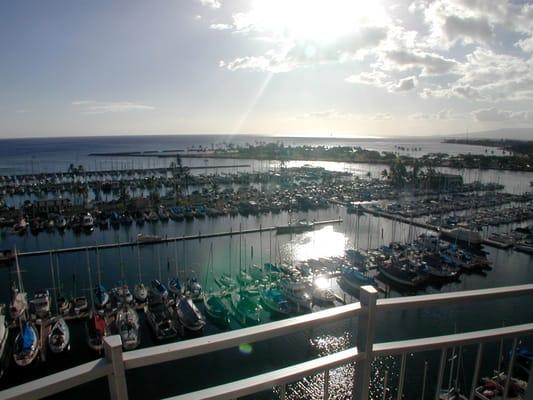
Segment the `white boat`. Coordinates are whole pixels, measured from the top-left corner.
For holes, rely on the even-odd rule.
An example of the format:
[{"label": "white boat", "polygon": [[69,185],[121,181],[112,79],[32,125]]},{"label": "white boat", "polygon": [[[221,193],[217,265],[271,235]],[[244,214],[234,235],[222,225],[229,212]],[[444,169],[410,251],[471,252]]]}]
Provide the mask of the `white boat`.
[{"label": "white boat", "polygon": [[79,316],[88,311],[88,302],[86,297],[85,296],[81,296],[73,299],[73,303],[72,306],[75,316]]},{"label": "white boat", "polygon": [[113,294],[119,303],[120,302],[124,302],[130,305],[133,301],[133,296],[130,291],[127,285],[128,284],[122,283],[124,282],[119,282],[119,285],[112,290]]},{"label": "white boat", "polygon": [[48,338],[48,345],[51,351],[56,354],[61,352],[70,350],[70,331],[68,325],[64,319],[60,317],[53,324],[49,333]]},{"label": "white boat", "polygon": [[3,313],[0,313],[0,377],[2,377],[4,372],[4,366],[7,364],[3,361],[7,359],[7,353],[8,353],[6,345],[9,334],[9,330],[7,324],[5,316]]},{"label": "white boat", "polygon": [[440,233],[442,236],[447,237],[455,241],[465,242],[465,243],[477,245],[482,244],[483,240],[482,236],[481,236],[480,232],[469,229],[462,227],[459,227],[451,229],[441,229]]},{"label": "white boat", "polygon": [[82,228],[86,230],[90,230],[94,229],[94,219],[90,213],[86,213],[82,218],[81,224]]},{"label": "white boat", "polygon": [[19,318],[26,310],[28,305],[27,300],[27,294],[23,292],[19,292],[15,285],[12,285],[11,292],[11,298],[9,311],[11,319],[15,320]]},{"label": "white boat", "polygon": [[137,313],[130,305],[124,305],[117,311],[116,318],[116,326],[119,334],[122,340],[122,345],[124,350],[131,350],[137,348],[140,343],[140,339],[139,318]]},{"label": "white boat", "polygon": [[66,229],[67,225],[67,221],[66,219],[63,215],[59,215],[56,220],[55,225],[57,228],[57,229],[62,230]]},{"label": "white boat", "polygon": [[140,283],[139,283],[134,286],[133,295],[137,303],[145,303],[147,300],[148,294],[148,290],[142,282]]},{"label": "white boat", "polygon": [[183,296],[176,301],[176,311],[180,324],[184,327],[190,331],[198,331],[202,330],[206,323],[204,316],[200,312],[191,299]]},{"label": "white boat", "polygon": [[154,335],[157,340],[163,340],[175,337],[177,334],[176,325],[169,307],[165,302],[165,298],[153,292],[149,295],[147,304],[145,306],[145,313],[149,324],[152,330]]},{"label": "white boat", "polygon": [[22,367],[30,365],[34,361],[38,354],[40,349],[37,331],[34,325],[29,322],[23,322],[20,328],[20,332],[16,335],[13,353],[13,358],[16,364]]},{"label": "white boat", "polygon": [[280,283],[280,289],[287,299],[288,300],[296,305],[299,309],[304,311],[308,311],[312,310],[312,298],[309,292],[309,286],[306,282],[295,280],[283,279]]},{"label": "white boat", "polygon": [[50,295],[48,290],[42,290],[34,293],[33,297],[30,301],[30,314],[35,316],[37,318],[43,318],[47,317],[50,313]]}]

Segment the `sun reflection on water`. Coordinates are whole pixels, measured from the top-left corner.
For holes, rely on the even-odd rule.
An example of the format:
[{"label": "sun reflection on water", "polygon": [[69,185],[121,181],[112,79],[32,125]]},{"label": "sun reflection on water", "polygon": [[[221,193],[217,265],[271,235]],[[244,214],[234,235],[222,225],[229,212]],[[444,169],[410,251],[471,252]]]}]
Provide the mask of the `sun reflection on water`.
[{"label": "sun reflection on water", "polygon": [[327,226],[317,230],[294,236],[289,243],[285,245],[285,252],[288,253],[293,261],[298,262],[314,259],[343,256],[348,240],[343,233],[334,231],[333,226]]}]

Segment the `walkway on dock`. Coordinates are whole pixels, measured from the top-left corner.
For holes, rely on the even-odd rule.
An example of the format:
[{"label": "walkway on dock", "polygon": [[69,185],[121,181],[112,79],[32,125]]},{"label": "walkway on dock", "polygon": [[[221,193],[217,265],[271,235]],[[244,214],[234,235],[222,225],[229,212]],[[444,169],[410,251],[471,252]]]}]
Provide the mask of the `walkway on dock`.
[{"label": "walkway on dock", "polygon": [[[179,241],[197,240],[220,237],[265,232],[274,231],[281,227],[279,226],[263,227],[261,225],[257,228],[234,231],[233,230],[222,232],[208,233],[202,234],[200,231],[198,234],[183,236],[167,237],[169,236],[154,238],[153,240],[145,241],[137,241],[139,240],[125,242],[83,246],[72,247],[68,248],[41,250],[18,253],[18,257],[26,257],[75,252],[87,250],[102,250],[123,247],[142,246],[165,243]],[[315,221],[313,227],[324,225],[335,224],[341,223],[344,221],[340,218],[331,220]]]}]

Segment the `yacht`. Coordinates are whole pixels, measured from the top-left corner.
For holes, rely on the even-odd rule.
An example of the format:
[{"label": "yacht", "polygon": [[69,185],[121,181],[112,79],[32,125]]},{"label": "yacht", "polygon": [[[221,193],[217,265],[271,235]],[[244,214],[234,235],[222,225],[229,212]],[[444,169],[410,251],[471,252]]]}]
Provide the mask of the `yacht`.
[{"label": "yacht", "polygon": [[116,318],[116,326],[122,341],[123,350],[131,350],[137,348],[140,343],[140,330],[139,317],[136,311],[130,306],[125,304],[117,311]]},{"label": "yacht", "polygon": [[91,214],[89,213],[88,213],[83,216],[81,221],[81,225],[84,230],[91,231],[94,229],[94,220]]},{"label": "yacht", "polygon": [[280,283],[280,289],[281,291],[289,301],[293,303],[297,306],[298,310],[304,311],[308,311],[312,310],[312,298],[309,292],[309,287],[307,283],[303,281],[299,280],[295,280],[283,279]]},{"label": "yacht", "polygon": [[30,301],[30,314],[34,315],[38,318],[43,318],[47,317],[50,313],[50,295],[48,290],[42,290],[34,293],[33,297]]},{"label": "yacht", "polygon": [[145,313],[150,327],[154,335],[157,340],[163,340],[172,338],[176,336],[177,332],[174,319],[170,310],[164,299],[156,293],[150,291],[147,303],[145,306]]},{"label": "yacht", "polygon": [[14,361],[17,365],[22,367],[30,365],[34,361],[38,354],[40,349],[38,336],[36,328],[32,323],[26,321],[21,324],[20,330],[15,339],[13,354]]},{"label": "yacht", "polygon": [[50,331],[48,337],[48,346],[53,353],[61,353],[70,350],[70,331],[68,326],[65,320],[61,316],[53,323]]}]

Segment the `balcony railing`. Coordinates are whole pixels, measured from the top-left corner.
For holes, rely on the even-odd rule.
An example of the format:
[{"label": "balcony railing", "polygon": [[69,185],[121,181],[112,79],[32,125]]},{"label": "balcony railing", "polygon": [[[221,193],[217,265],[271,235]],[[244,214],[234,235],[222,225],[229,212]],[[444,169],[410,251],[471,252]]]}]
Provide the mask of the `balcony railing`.
[{"label": "balcony railing", "polygon": [[[119,335],[105,338],[103,358],[18,386],[0,392],[0,399],[11,400],[37,399],[52,395],[91,381],[107,376],[111,399],[124,400],[128,398],[126,370],[134,369],[185,358],[234,347],[242,343],[252,343],[292,333],[304,328],[308,328],[337,320],[358,317],[358,327],[355,347],[329,355],[259,375],[182,395],[172,398],[182,400],[234,399],[278,387],[281,399],[285,397],[286,385],[304,377],[320,373],[324,374],[323,398],[327,400],[329,389],[329,370],[343,365],[355,363],[353,394],[354,400],[367,400],[369,395],[371,361],[376,357],[400,355],[401,359],[397,393],[397,398],[402,399],[406,365],[406,357],[408,353],[436,350],[441,351],[435,396],[437,400],[443,383],[447,349],[452,347],[477,344],[477,353],[469,397],[473,400],[479,376],[484,343],[504,339],[513,339],[512,355],[508,367],[505,393],[509,388],[509,381],[513,367],[518,338],[533,334],[533,323],[441,336],[381,343],[374,343],[375,320],[377,312],[442,305],[458,304],[491,299],[533,294],[533,284],[441,294],[426,295],[377,300],[377,291],[371,286],[361,287],[360,302],[267,324],[170,344],[151,347],[123,353]],[[533,389],[527,392],[527,400],[533,400]],[[530,388],[533,383],[530,373]]]}]

